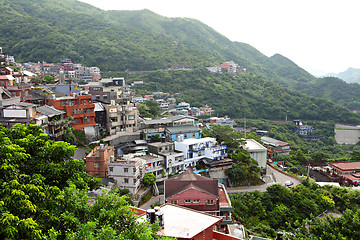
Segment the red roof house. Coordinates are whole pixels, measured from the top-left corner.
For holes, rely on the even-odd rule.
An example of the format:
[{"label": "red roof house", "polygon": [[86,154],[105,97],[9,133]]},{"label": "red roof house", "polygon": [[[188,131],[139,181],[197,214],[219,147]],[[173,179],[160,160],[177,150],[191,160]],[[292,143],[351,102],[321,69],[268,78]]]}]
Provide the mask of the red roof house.
[{"label": "red roof house", "polygon": [[223,218],[222,224],[232,224],[231,215],[232,207],[224,185],[219,185],[217,180],[212,179],[195,174],[190,167],[182,174],[165,180],[164,187],[165,202],[167,203],[174,204],[185,207],[215,215]]}]

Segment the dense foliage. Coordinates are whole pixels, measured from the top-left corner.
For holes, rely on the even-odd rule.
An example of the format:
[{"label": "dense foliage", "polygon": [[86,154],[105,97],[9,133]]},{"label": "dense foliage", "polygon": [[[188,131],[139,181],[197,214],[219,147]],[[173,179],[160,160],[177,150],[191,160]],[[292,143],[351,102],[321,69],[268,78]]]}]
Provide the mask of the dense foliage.
[{"label": "dense foliage", "polygon": [[[360,199],[360,191],[337,187],[332,187],[328,186],[320,187],[316,184],[305,181],[302,184],[292,188],[287,188],[280,185],[273,185],[267,188],[267,192],[250,192],[246,193],[230,194],[230,196],[234,210],[233,215],[235,219],[245,225],[246,228],[255,233],[264,236],[275,237],[277,231],[285,231],[293,233],[297,231],[306,239],[321,239],[316,237],[324,236],[328,233],[322,231],[331,227],[320,228],[327,224],[317,225],[319,221],[313,219],[322,213],[326,210],[331,210],[341,212],[350,209],[344,215],[343,219],[347,219],[348,224],[340,223],[342,219],[334,221],[330,226],[341,226],[344,228],[337,228],[329,230],[328,234],[332,233],[336,232],[337,236],[351,236],[347,239],[357,239],[355,235],[351,235],[352,231],[359,225],[358,219],[352,221],[348,214],[353,212],[357,214],[360,209],[358,203]],[[310,236],[304,228],[298,229],[301,225],[302,221],[308,219],[312,220],[310,233],[315,234]],[[335,238],[321,238],[324,239],[337,239]]]},{"label": "dense foliage", "polygon": [[[295,133],[296,125],[291,121],[275,121],[277,122],[266,120],[247,120],[246,123],[248,127],[253,127],[259,129],[268,131],[268,136],[280,140],[290,143],[291,147],[291,151],[289,156],[281,155],[276,158],[277,161],[284,161],[289,170],[295,173],[304,173],[305,169],[301,169],[303,165],[307,165],[311,160],[320,163],[325,163],[329,161],[338,161],[342,160],[355,159],[355,157],[350,158],[351,156],[351,151],[358,150],[360,146],[356,145],[344,145],[336,144],[334,136],[334,123],[326,123],[318,121],[308,121],[303,124],[308,124],[314,127],[314,131],[310,134],[322,136],[318,141],[305,140]],[[238,125],[243,125],[243,121],[238,121]]]},{"label": "dense foliage", "polygon": [[[214,66],[225,61],[233,60],[248,72],[254,73],[262,78],[292,89],[300,91],[316,97],[322,97],[347,107],[351,110],[360,110],[360,105],[357,99],[359,92],[355,90],[359,85],[347,84],[341,80],[335,82],[331,79],[317,79],[313,76],[282,55],[276,54],[270,58],[266,56],[248,44],[233,42],[197,20],[185,18],[169,18],[158,15],[148,10],[134,11],[105,11],[75,0],[36,0],[32,1],[22,0],[0,0],[2,8],[0,15],[2,26],[0,30],[0,41],[4,50],[12,55],[19,61],[37,61],[57,62],[62,59],[69,58],[74,62],[82,63],[88,66],[97,66],[104,71],[112,70],[126,72],[131,74],[133,70],[143,71],[182,67]],[[317,109],[309,108],[312,112]]]},{"label": "dense foliage", "polygon": [[[232,168],[226,170],[225,173],[228,177],[230,181],[232,186],[247,185],[255,185],[261,183],[259,179],[261,170],[258,166],[258,164],[255,160],[250,157],[250,154],[240,145],[244,144],[244,133],[240,133],[236,132],[229,126],[224,126],[213,124],[206,128],[202,128],[202,133],[203,137],[211,137],[216,138],[218,142],[227,146],[228,157],[232,159],[233,163]],[[252,133],[248,134],[248,138],[252,138],[259,141],[259,135]]]},{"label": "dense foliage", "polygon": [[137,107],[139,112],[139,115],[144,118],[153,118],[158,117],[161,113],[161,108],[160,108],[158,103],[152,100],[150,101],[146,101],[146,102],[141,104]]},{"label": "dense foliage", "polygon": [[227,115],[232,118],[241,118],[245,117],[250,118],[283,119],[287,118],[292,119],[332,120],[338,122],[359,123],[360,116],[351,112],[345,108],[323,99],[311,97],[302,93],[282,87],[253,74],[242,74],[235,76],[228,74],[212,74],[205,68],[200,67],[192,70],[162,71],[157,71],[132,79],[143,80],[145,84],[136,88],[141,90],[158,91],[173,93],[181,93],[177,100],[189,102],[194,106],[202,106],[206,104],[212,107],[217,115]]},{"label": "dense foliage", "polygon": [[138,223],[124,196],[120,198],[116,192],[108,193],[98,197],[97,201],[87,196],[87,190],[100,187],[100,181],[84,172],[85,167],[83,161],[69,158],[75,154],[76,147],[61,141],[55,142],[51,141],[38,125],[25,126],[17,123],[10,130],[0,126],[0,239],[130,239],[154,239],[158,238],[155,231],[145,223]]}]

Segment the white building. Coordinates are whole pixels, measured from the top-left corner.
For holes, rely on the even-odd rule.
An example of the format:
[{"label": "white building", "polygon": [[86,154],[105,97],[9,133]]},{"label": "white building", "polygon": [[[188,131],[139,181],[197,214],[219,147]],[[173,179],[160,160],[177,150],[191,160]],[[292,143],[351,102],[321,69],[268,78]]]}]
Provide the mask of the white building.
[{"label": "white building", "polygon": [[197,163],[200,159],[206,158],[211,159],[221,159],[227,156],[226,152],[227,146],[223,145],[218,145],[215,138],[205,137],[207,138],[203,138],[197,139],[191,138],[180,141],[175,141],[175,150],[183,152],[184,158],[184,168],[191,167],[189,166],[195,167]]},{"label": "white building", "polygon": [[135,155],[126,155],[120,159],[112,158],[108,165],[108,177],[116,180],[116,186],[122,189],[126,188],[130,190],[130,194],[131,193],[135,195],[141,187],[141,181],[143,177],[144,173],[143,169],[145,165],[145,161],[136,157]]},{"label": "white building", "polygon": [[253,139],[246,139],[245,142],[245,144],[242,144],[243,148],[248,152],[252,158],[258,162],[259,167],[264,168],[266,167],[267,157],[267,148],[262,145]]},{"label": "white building", "polygon": [[154,143],[149,143],[148,146],[149,151],[153,153],[157,154],[163,157],[164,159],[164,169],[166,173],[166,175],[173,174],[184,170],[184,156],[182,152],[178,151],[174,151],[174,143],[172,142],[156,142]]}]

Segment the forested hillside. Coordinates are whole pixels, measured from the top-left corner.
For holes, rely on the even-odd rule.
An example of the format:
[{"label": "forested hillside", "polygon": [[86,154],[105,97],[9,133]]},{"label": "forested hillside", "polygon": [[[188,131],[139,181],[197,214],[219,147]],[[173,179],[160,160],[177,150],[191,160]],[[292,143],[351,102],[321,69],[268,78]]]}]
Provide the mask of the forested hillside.
[{"label": "forested hillside", "polygon": [[231,41],[208,26],[197,20],[185,18],[169,18],[158,15],[148,10],[134,11],[104,11],[75,0],[36,0],[32,1],[22,0],[0,0],[2,8],[0,15],[2,26],[0,30],[0,41],[4,49],[13,55],[20,61],[41,61],[56,62],[63,58],[70,58],[75,62],[79,62],[90,66],[97,65],[103,70],[153,70],[171,67],[174,64],[184,64],[192,67],[201,66],[210,66],[232,60],[248,70],[267,79],[281,83],[286,86],[291,82],[296,73],[292,72],[291,76],[278,74],[278,68],[282,73],[282,66],[247,44]]},{"label": "forested hillside", "polygon": [[149,74],[134,78],[131,80],[143,80],[145,84],[135,89],[139,91],[160,91],[174,93],[181,93],[177,100],[190,102],[194,106],[202,106],[206,104],[214,108],[216,114],[220,116],[224,115],[228,115],[233,118],[254,118],[277,119],[303,119],[320,120],[353,123],[358,123],[360,119],[359,115],[354,114],[344,107],[334,104],[327,100],[308,96],[299,92],[280,86],[251,73],[234,76],[227,74],[212,74],[205,68],[197,68],[193,70],[159,71],[149,73]]},{"label": "forested hillside", "polygon": [[[360,110],[360,103],[357,99],[358,92],[351,94],[358,86],[352,85],[326,78],[319,80],[285,57],[277,54],[269,58],[248,44],[231,41],[208,26],[195,19],[163,17],[148,10],[134,11],[105,11],[75,0],[0,0],[2,8],[0,15],[2,26],[0,30],[0,44],[6,52],[12,54],[19,62],[35,61],[57,62],[64,58],[69,58],[73,61],[89,66],[99,66],[103,71],[154,70],[169,68],[176,64],[183,64],[193,68],[201,66],[213,66],[225,61],[233,60],[251,73],[262,79],[271,81],[294,90],[298,90],[312,96],[324,98],[347,107],[351,110]],[[281,114],[275,113],[276,117],[287,115],[280,106]],[[262,117],[268,114],[257,114]],[[251,102],[256,100],[247,99]],[[236,99],[245,98],[241,96]]]}]

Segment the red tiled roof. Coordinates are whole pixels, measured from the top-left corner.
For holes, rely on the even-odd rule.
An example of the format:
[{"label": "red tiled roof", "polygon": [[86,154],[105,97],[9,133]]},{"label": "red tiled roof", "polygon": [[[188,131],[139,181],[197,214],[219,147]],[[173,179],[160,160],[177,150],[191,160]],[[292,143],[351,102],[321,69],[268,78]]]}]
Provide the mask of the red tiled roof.
[{"label": "red tiled roof", "polygon": [[331,166],[342,171],[360,171],[360,161],[344,161],[342,162],[332,162],[327,164]]},{"label": "red tiled roof", "polygon": [[191,168],[188,168],[185,172],[178,176],[165,180],[165,198],[168,198],[168,196],[172,196],[178,193],[185,188],[191,184],[196,187],[201,189],[213,195],[218,196],[219,196],[218,185],[218,181],[198,175],[194,173],[193,172]]}]

